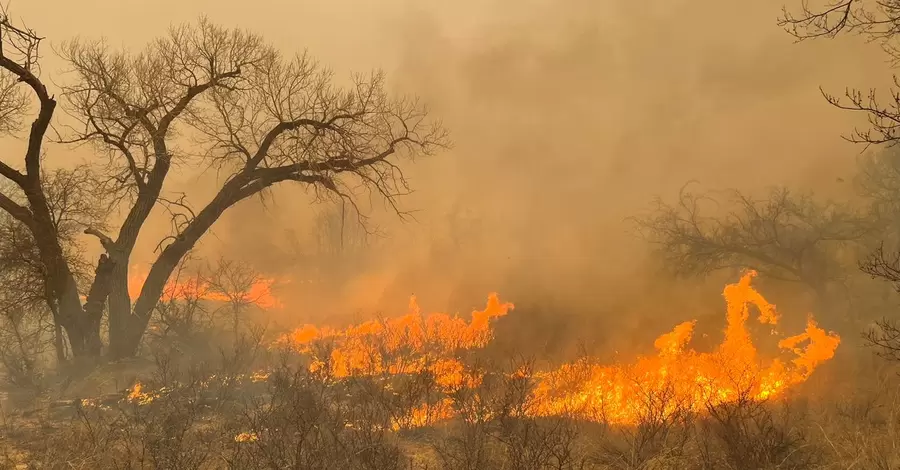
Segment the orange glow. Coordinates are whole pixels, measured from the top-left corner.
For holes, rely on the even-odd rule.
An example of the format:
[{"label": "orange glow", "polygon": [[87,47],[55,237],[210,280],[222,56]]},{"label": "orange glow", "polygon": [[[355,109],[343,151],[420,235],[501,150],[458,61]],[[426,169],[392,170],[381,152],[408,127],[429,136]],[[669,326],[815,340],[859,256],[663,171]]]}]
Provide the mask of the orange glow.
[{"label": "orange glow", "polygon": [[[252,304],[264,309],[283,308],[283,304],[272,294],[272,287],[275,283],[274,279],[261,278],[254,282],[246,292],[240,293],[235,293],[233,297],[217,291],[208,283],[194,277],[186,279],[171,280],[167,283],[161,296],[162,300],[183,299],[196,299],[220,302],[239,301],[243,303]],[[140,293],[147,276],[147,272],[137,267],[132,267],[128,282],[129,298],[136,299]]]},{"label": "orange glow", "polygon": [[[652,410],[657,413],[698,412],[707,407],[746,398],[758,400],[779,396],[792,386],[805,381],[819,364],[832,358],[840,342],[839,336],[819,328],[810,315],[804,333],[779,341],[780,352],[766,359],[757,349],[746,326],[752,305],[759,311],[758,322],[775,327],[779,319],[775,307],[750,285],[756,272],[749,272],[736,283],[726,286],[723,293],[727,304],[726,325],[723,342],[711,352],[698,352],[688,348],[696,322],[684,322],[655,340],[656,355],[639,357],[630,364],[599,365],[589,358],[532,375],[534,382],[526,413],[536,416],[566,415],[615,424],[634,424]],[[463,387],[477,387],[483,378],[468,369],[460,356],[461,351],[485,346],[493,337],[492,320],[506,315],[514,305],[500,302],[496,294],[491,294],[485,310],[473,312],[471,322],[441,313],[422,315],[413,297],[408,315],[382,321],[370,321],[341,330],[306,325],[277,339],[276,345],[310,357],[312,371],[324,372],[333,377],[389,375],[429,372],[435,377],[435,383],[446,392]],[[446,398],[436,404],[423,404],[396,422],[395,426],[423,426],[452,417],[452,399]]]}]

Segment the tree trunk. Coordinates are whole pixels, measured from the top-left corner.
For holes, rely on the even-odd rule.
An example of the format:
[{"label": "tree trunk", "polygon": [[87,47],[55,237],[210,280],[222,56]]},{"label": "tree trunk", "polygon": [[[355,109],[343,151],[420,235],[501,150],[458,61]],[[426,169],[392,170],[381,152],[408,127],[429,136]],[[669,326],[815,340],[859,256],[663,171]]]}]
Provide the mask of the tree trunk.
[{"label": "tree trunk", "polygon": [[[179,250],[171,250],[167,247],[153,265],[145,281],[140,294],[132,307],[126,289],[123,300],[121,291],[112,293],[110,297],[110,354],[113,359],[119,359],[136,356],[145,330],[152,314],[158,303],[167,282],[178,263],[187,251],[181,254]],[[113,288],[117,290],[123,289],[120,284]]]},{"label": "tree trunk", "polygon": [[71,346],[73,356],[76,358],[93,357],[99,357],[102,350],[102,341],[99,334],[99,328],[94,328],[90,325],[83,323],[72,323],[74,324],[63,325],[67,337]]},{"label": "tree trunk", "polygon": [[130,296],[128,292],[128,265],[119,262],[112,271],[110,290],[108,301],[109,341],[109,353],[115,359],[132,356],[137,352],[137,345],[131,345],[131,334],[129,330],[132,313],[132,308]]},{"label": "tree trunk", "polygon": [[66,363],[67,357],[65,346],[65,342],[63,337],[63,333],[61,325],[54,319],[54,347],[56,355],[57,361],[57,366],[61,366]]},{"label": "tree trunk", "polygon": [[[140,293],[127,317],[126,325],[118,330],[110,330],[110,342],[117,345],[111,352],[114,358],[128,357],[136,354],[144,333],[149,323],[151,315],[157,304],[171,275],[183,258],[227,209],[244,198],[249,197],[255,193],[242,194],[239,190],[247,182],[246,177],[237,177],[225,184],[209,204],[205,206],[175,239],[172,243],[165,247],[151,267]],[[123,335],[113,341],[112,334]]]},{"label": "tree trunk", "polygon": [[[47,200],[43,192],[39,178],[35,177],[29,180],[29,187],[25,192],[34,218],[29,228],[40,253],[41,261],[46,271],[45,278],[52,298],[49,300],[57,306],[56,321],[66,332],[74,357],[99,356],[103,345],[99,334],[99,315],[94,312],[86,312],[81,303],[77,283],[65,257]],[[98,269],[98,275],[104,266],[103,257]],[[96,296],[92,289],[90,297]]]},{"label": "tree trunk", "polygon": [[52,317],[54,329],[54,347],[58,366],[62,366],[67,360],[67,356],[65,348],[65,344],[64,335],[60,321],[60,316],[58,306],[56,301],[49,286],[48,279],[43,279],[45,300]]},{"label": "tree trunk", "polygon": [[72,353],[74,357],[97,356],[101,355],[102,345],[99,329],[99,318],[87,314],[81,304],[74,281],[71,276],[67,287],[56,291],[57,299],[59,323],[68,338]]}]

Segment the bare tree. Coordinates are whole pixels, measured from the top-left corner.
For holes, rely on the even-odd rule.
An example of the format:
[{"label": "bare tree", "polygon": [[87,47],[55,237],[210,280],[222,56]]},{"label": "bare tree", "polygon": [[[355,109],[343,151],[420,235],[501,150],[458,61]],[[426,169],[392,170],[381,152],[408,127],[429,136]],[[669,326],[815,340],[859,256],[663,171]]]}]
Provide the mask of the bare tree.
[{"label": "bare tree", "polygon": [[224,308],[218,309],[220,313],[225,312],[231,325],[235,337],[239,337],[242,317],[250,306],[257,304],[265,299],[259,298],[267,292],[254,292],[254,287],[264,281],[260,274],[247,263],[220,258],[214,267],[208,269],[209,273],[202,278],[209,291],[215,294],[225,301]]},{"label": "bare tree", "polygon": [[354,213],[353,208],[343,204],[329,206],[323,211],[318,213],[313,224],[312,236],[316,239],[314,241],[317,254],[327,259],[335,259],[345,256],[358,256],[360,252],[369,246],[372,237],[376,235],[368,231],[365,223],[354,223],[353,217]]},{"label": "bare tree", "polygon": [[848,263],[855,264],[857,257],[849,247],[872,230],[872,225],[848,207],[817,203],[810,196],[796,195],[783,188],[773,189],[765,199],[754,199],[737,191],[729,191],[718,199],[706,194],[692,193],[683,188],[674,206],[658,200],[654,213],[635,221],[649,241],[655,244],[666,265],[677,275],[701,276],[723,269],[754,269],[770,278],[805,284],[823,305],[827,305],[829,284],[842,280]]},{"label": "bare tree", "polygon": [[[892,318],[882,318],[864,332],[863,336],[867,343],[876,348],[878,354],[887,359],[895,361],[900,360],[900,325]],[[886,251],[882,245],[876,249],[864,260],[860,264],[860,270],[874,278],[883,280],[890,283],[896,291],[900,292],[900,254],[895,250]]]},{"label": "bare tree", "polygon": [[[56,104],[37,72],[39,36],[2,20],[3,51],[0,55],[0,67],[26,85],[41,109],[32,125],[23,172],[3,163],[0,172],[24,191],[28,204],[18,204],[7,197],[0,197],[0,207],[27,226],[34,236],[65,329],[76,355],[97,355],[101,348],[99,326],[105,300],[108,306],[110,354],[115,357],[134,355],[167,281],[178,264],[227,209],[282,182],[299,183],[315,196],[353,201],[365,190],[379,195],[397,209],[396,198],[409,191],[397,159],[428,154],[446,143],[446,134],[439,124],[428,122],[425,109],[415,100],[389,98],[380,73],[356,77],[348,90],[335,86],[329,73],[304,54],[287,59],[250,32],[220,28],[201,18],[196,24],[172,27],[167,36],[151,43],[138,54],[112,50],[102,41],[71,41],[61,49],[73,79],[62,88],[68,114],[77,122],[61,142],[92,145],[106,157],[99,174],[105,177],[95,191],[116,195],[115,205],[127,215],[114,236],[92,225],[84,231],[98,238],[106,253],[101,257],[84,303],[51,217],[47,195],[40,184],[41,150]],[[158,204],[172,214],[174,233],[159,243],[158,255],[136,300],[130,298],[127,287],[129,260],[144,223]],[[164,184],[174,165],[215,167],[222,181],[215,196],[204,206],[194,210],[187,196],[170,200],[163,192]],[[192,146],[178,146],[193,137]]]},{"label": "bare tree", "polygon": [[[859,34],[880,45],[894,65],[900,64],[900,48],[897,42],[897,34],[900,30],[900,0],[818,0],[812,4],[807,0],[801,0],[800,8],[793,11],[785,7],[778,23],[799,40],[818,38],[833,38],[842,33]],[[857,89],[846,88],[843,98],[821,91],[829,103],[838,108],[867,114],[869,128],[856,130],[845,138],[850,141],[867,144],[895,144],[900,137],[900,82],[895,74],[894,85],[889,92],[889,97],[879,97],[877,90],[873,88],[867,92]]]},{"label": "bare tree", "polygon": [[204,340],[197,341],[198,337],[208,333],[213,329],[214,316],[206,301],[209,291],[209,287],[204,281],[204,276],[202,272],[197,272],[189,267],[195,259],[189,253],[179,264],[169,281],[164,292],[156,306],[148,333],[156,340],[167,341],[173,339],[180,342],[189,344],[209,342]]},{"label": "bare tree", "polygon": [[[882,223],[880,246],[860,264],[861,270],[875,278],[887,280],[897,286],[900,281],[899,255],[886,255],[884,241],[893,246],[887,251],[894,252],[900,247],[900,153],[891,148],[900,140],[900,80],[895,73],[888,97],[880,96],[874,87],[867,92],[846,88],[843,99],[822,91],[827,101],[837,108],[864,113],[867,117],[869,125],[867,129],[857,129],[845,139],[867,145],[885,144],[888,148],[868,156],[861,163],[857,183],[862,195],[870,201],[871,216]],[[779,24],[799,40],[818,38],[833,38],[843,33],[859,34],[880,45],[895,67],[900,63],[900,34],[900,0],[824,0],[814,7],[806,0],[802,0],[798,13],[792,13],[786,7]],[[866,339],[889,357],[896,358],[898,349],[898,329],[896,323],[886,319],[876,323],[876,327],[865,334]]]}]

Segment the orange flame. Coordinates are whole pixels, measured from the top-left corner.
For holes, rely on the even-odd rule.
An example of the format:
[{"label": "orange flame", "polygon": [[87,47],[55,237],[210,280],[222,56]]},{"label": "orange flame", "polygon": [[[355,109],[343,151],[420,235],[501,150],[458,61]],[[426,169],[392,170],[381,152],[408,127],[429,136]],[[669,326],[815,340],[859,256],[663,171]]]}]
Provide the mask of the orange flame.
[{"label": "orange flame", "polygon": [[319,370],[326,368],[333,377],[345,377],[356,375],[410,374],[428,371],[433,372],[437,384],[447,389],[452,389],[468,381],[474,383],[477,379],[466,374],[465,367],[455,355],[458,351],[483,347],[492,339],[491,319],[506,315],[514,306],[510,303],[501,303],[496,294],[491,294],[485,310],[472,312],[472,319],[469,323],[458,317],[440,313],[423,316],[414,296],[410,299],[409,314],[401,317],[379,321],[368,321],[341,331],[306,325],[277,339],[274,345],[303,354],[314,354],[313,346],[329,342],[332,347],[327,357],[315,357],[310,369]]},{"label": "orange flame", "polygon": [[[723,293],[727,304],[727,323],[722,344],[711,352],[702,353],[687,349],[696,322],[684,322],[655,340],[656,356],[638,357],[634,363],[608,366],[597,365],[587,359],[564,365],[555,370],[535,374],[536,384],[528,402],[527,413],[535,416],[570,415],[589,420],[620,424],[634,424],[653,409],[657,412],[700,411],[704,408],[744,398],[759,400],[777,396],[793,386],[806,380],[819,364],[832,358],[840,342],[839,336],[819,328],[810,315],[805,333],[780,340],[778,345],[784,354],[794,354],[788,363],[776,357],[765,366],[746,326],[752,304],[758,309],[760,323],[777,326],[778,312],[750,285],[755,272],[750,271],[734,284],[726,286]],[[429,371],[445,392],[460,387],[476,387],[482,378],[468,369],[459,357],[459,351],[484,347],[493,337],[492,320],[506,315],[514,305],[500,302],[496,294],[491,294],[485,310],[473,312],[471,322],[441,313],[422,316],[414,297],[410,301],[410,313],[399,318],[368,322],[341,330],[306,325],[278,339],[275,344],[312,357],[311,370],[325,372],[336,377],[406,374]],[[452,416],[452,400],[446,398],[436,404],[424,404],[411,410],[404,421],[411,426],[423,426]],[[321,345],[328,345],[329,351],[322,354]]]},{"label": "orange flame", "polygon": [[[532,398],[534,415],[573,414],[589,419],[621,424],[634,424],[655,406],[657,412],[695,411],[744,398],[760,400],[779,395],[790,387],[806,380],[819,364],[832,358],[840,341],[838,335],[821,330],[810,315],[805,333],[779,341],[779,347],[786,352],[794,353],[795,358],[788,364],[777,358],[764,365],[746,327],[750,305],[756,306],[760,313],[758,320],[764,324],[777,325],[778,317],[774,305],[767,302],[750,284],[756,272],[750,271],[739,282],[726,287],[723,293],[727,303],[727,326],[722,344],[712,352],[702,353],[685,349],[693,334],[694,322],[686,322],[656,339],[657,356],[639,357],[635,363],[628,365],[600,366],[581,361],[542,375]],[[798,346],[803,342],[808,342],[805,348]]]},{"label": "orange flame", "polygon": [[[272,288],[275,283],[274,279],[260,278],[253,282],[245,292],[237,292],[230,295],[216,290],[209,283],[196,278],[174,280],[170,279],[164,287],[162,299],[196,299],[219,302],[230,302],[235,301],[248,304],[252,304],[264,309],[283,308],[283,303],[272,293]],[[147,278],[147,272],[137,267],[132,267],[128,282],[128,289],[129,295],[133,300],[138,297]]]}]

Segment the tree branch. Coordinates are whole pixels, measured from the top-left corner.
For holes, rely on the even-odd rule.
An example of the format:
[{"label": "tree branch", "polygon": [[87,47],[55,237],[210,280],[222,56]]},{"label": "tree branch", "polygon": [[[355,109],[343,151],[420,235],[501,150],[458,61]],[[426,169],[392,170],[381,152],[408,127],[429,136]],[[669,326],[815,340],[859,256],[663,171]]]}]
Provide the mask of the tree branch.
[{"label": "tree branch", "polygon": [[35,227],[35,223],[33,215],[30,210],[16,203],[4,194],[0,193],[0,208],[10,214],[14,218],[28,227],[33,229]]}]

